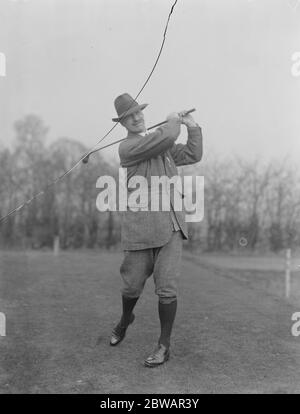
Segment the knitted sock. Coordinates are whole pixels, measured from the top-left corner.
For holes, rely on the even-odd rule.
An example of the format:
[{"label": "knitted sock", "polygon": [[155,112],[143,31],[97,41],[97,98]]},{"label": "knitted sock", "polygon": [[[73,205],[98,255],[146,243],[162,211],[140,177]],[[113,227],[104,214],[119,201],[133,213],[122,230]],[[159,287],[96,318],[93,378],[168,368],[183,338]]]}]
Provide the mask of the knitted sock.
[{"label": "knitted sock", "polygon": [[130,322],[131,317],[132,313],[133,310],[139,297],[135,298],[131,298],[123,296],[122,297],[123,312],[122,317],[120,323],[122,326],[126,326],[127,327]]},{"label": "knitted sock", "polygon": [[177,300],[174,300],[174,301],[168,304],[164,304],[159,302],[158,308],[161,328],[161,333],[158,343],[162,344],[168,348],[170,345],[170,339],[173,325],[176,313],[177,307]]}]

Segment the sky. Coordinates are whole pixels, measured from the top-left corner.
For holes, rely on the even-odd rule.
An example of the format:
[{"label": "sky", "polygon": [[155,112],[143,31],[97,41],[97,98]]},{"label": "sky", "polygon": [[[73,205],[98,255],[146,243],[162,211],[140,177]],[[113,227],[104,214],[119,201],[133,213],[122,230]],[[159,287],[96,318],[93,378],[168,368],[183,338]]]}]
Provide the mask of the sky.
[{"label": "sky", "polygon": [[[150,103],[143,113],[148,126],[164,120],[170,112],[196,108],[194,118],[202,128],[204,141],[204,155],[215,154],[222,156],[236,155],[248,159],[259,157],[266,159],[290,156],[294,159],[300,158],[300,71],[292,71],[294,54],[300,51],[300,0],[178,0],[171,18],[164,49],[154,74],[138,99],[139,103]],[[0,147],[13,145],[14,137],[13,122],[29,114],[37,114],[50,127],[47,143],[63,137],[76,139],[90,148],[113,126],[112,118],[116,116],[113,102],[116,96],[126,91],[135,97],[148,76],[158,54],[167,17],[174,0],[0,0],[0,52],[6,56],[6,76],[0,76]],[[126,136],[125,130],[118,125],[111,135],[104,140],[105,144]],[[118,160],[117,146],[104,151],[104,156]],[[186,136],[184,129],[180,142],[185,142]]]}]

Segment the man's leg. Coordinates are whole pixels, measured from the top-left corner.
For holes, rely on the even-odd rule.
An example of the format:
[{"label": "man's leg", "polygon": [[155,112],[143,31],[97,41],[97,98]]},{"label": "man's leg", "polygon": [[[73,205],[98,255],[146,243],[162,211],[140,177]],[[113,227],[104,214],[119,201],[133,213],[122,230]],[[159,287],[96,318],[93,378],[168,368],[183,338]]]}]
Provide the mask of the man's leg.
[{"label": "man's leg", "polygon": [[153,258],[152,249],[144,249],[146,250],[128,251],[124,251],[124,259],[120,269],[120,272],[123,280],[122,299],[122,306],[123,312],[119,323],[113,330],[110,342],[111,345],[116,345],[122,341],[125,336],[127,327],[133,322],[134,318],[133,310],[143,290],[146,281],[153,271]]},{"label": "man's leg", "polygon": [[120,325],[127,327],[131,321],[132,317],[132,312],[139,298],[139,296],[134,298],[127,297],[123,295],[122,296],[122,304],[123,312],[120,323],[122,324]]},{"label": "man's leg", "polygon": [[110,341],[110,345],[115,346],[121,342],[124,338],[128,327],[134,321],[135,317],[133,313],[132,312],[137,301],[139,297],[135,298],[128,298],[124,296],[122,296],[123,313],[120,321],[114,328],[111,335]]},{"label": "man's leg", "polygon": [[164,303],[159,300],[158,307],[161,330],[161,332],[160,337],[158,343],[163,345],[167,348],[171,347],[170,346],[170,341],[172,330],[173,325],[175,318],[177,307],[177,298],[173,298],[175,299],[168,303]]},{"label": "man's leg", "polygon": [[177,282],[180,272],[182,249],[182,236],[180,231],[174,232],[169,242],[165,245],[155,250],[154,278],[156,289],[155,288],[156,293],[159,297],[158,307],[161,331],[160,337],[158,342],[158,346],[152,354],[145,360],[145,365],[150,367],[162,364],[164,362],[169,358],[169,353],[170,341],[173,325],[175,319],[177,307]]}]

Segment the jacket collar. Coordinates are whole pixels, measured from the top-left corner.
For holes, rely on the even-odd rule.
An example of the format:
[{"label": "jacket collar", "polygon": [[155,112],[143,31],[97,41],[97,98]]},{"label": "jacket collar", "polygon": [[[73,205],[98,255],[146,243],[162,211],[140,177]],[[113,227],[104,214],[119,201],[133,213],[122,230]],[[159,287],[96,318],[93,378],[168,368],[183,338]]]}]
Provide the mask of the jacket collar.
[{"label": "jacket collar", "polygon": [[142,138],[146,135],[140,135],[142,134],[128,132],[127,137],[128,138],[138,137]]}]

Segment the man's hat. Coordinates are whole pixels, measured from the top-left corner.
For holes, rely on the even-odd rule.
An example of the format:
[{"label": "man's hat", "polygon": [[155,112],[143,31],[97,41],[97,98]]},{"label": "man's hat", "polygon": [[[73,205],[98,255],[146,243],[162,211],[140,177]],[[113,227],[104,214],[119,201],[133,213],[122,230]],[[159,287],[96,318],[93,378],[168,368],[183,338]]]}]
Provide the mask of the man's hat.
[{"label": "man's hat", "polygon": [[139,110],[143,110],[148,104],[143,104],[139,105],[128,93],[124,93],[116,98],[114,102],[115,108],[118,115],[118,118],[111,119],[115,122],[119,122],[122,118],[131,114]]}]

